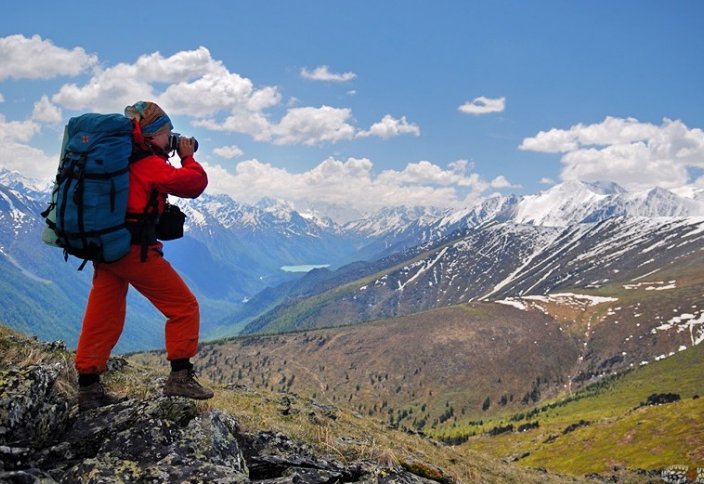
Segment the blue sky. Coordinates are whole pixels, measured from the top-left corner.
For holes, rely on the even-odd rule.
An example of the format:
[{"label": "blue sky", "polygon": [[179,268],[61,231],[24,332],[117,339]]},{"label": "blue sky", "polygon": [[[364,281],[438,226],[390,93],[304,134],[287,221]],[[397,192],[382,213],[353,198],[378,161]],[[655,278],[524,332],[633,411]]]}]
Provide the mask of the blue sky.
[{"label": "blue sky", "polygon": [[686,195],[704,187],[704,65],[699,58],[704,49],[704,1],[537,1],[359,1],[353,2],[324,1],[214,2],[132,2],[101,7],[99,2],[17,2],[4,7],[0,33],[0,166],[39,179],[53,176],[62,129],[69,117],[88,111],[119,112],[138,99],[155,100],[171,114],[178,132],[197,136],[201,147],[196,157],[208,167],[210,193],[224,193],[249,204],[263,197],[287,199],[300,209],[314,208],[342,219],[390,205],[428,205],[462,208],[495,194],[530,194],[567,179],[614,181],[633,191],[659,185]]}]

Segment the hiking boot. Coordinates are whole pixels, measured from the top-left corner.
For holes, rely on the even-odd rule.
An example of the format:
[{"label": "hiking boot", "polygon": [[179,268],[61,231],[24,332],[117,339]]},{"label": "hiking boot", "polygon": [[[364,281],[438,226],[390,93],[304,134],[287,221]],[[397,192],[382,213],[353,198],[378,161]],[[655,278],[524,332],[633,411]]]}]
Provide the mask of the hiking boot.
[{"label": "hiking boot", "polygon": [[179,396],[194,399],[203,400],[212,398],[215,395],[213,391],[201,385],[197,380],[195,376],[195,372],[191,369],[183,369],[176,371],[172,371],[169,376],[164,387],[163,392],[165,396]]},{"label": "hiking boot", "polygon": [[101,382],[98,381],[87,386],[80,386],[78,396],[79,411],[81,412],[97,408],[118,403],[123,400],[115,395],[107,392]]}]

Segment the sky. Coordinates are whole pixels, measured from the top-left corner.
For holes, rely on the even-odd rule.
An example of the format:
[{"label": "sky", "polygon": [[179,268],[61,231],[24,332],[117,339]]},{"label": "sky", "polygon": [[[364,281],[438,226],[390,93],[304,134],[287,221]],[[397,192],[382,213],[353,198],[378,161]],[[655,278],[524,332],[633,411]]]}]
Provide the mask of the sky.
[{"label": "sky", "polygon": [[119,113],[138,100],[156,101],[172,117],[176,132],[199,139],[197,158],[209,173],[208,194],[226,193],[239,202],[252,204],[263,198],[288,200],[299,210],[314,209],[341,222],[389,206],[431,206],[462,209],[494,195],[537,193],[565,180],[612,181],[631,191],[659,186],[687,196],[704,187],[704,29],[704,1],[519,1],[420,0],[297,1],[124,2],[103,7],[99,1],[16,1],[3,7],[0,29],[0,167],[46,183],[55,175],[63,128],[69,118],[86,112]]}]

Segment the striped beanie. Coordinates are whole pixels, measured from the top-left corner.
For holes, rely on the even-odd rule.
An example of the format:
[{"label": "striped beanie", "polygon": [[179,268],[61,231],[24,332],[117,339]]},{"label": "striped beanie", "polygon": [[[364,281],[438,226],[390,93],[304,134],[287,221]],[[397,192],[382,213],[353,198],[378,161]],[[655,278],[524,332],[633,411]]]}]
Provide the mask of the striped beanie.
[{"label": "striped beanie", "polygon": [[138,121],[144,136],[153,136],[162,133],[171,131],[173,126],[169,117],[157,104],[149,101],[139,101],[133,105],[125,107],[125,116]]}]

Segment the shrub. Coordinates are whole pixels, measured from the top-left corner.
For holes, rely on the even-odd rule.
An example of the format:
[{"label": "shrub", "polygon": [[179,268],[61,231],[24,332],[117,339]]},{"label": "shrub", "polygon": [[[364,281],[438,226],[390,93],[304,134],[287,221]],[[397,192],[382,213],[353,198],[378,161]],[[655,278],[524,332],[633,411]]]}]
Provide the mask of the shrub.
[{"label": "shrub", "polygon": [[679,394],[671,393],[660,393],[658,394],[653,394],[649,395],[646,402],[641,402],[640,407],[646,406],[659,405],[675,402],[680,400],[681,398]]},{"label": "shrub", "polygon": [[562,434],[566,434],[572,432],[581,427],[588,426],[591,422],[583,420],[580,420],[579,422],[571,424],[564,429],[562,433]]},{"label": "shrub", "polygon": [[487,433],[490,436],[494,436],[514,431],[514,426],[511,424],[504,426],[497,426],[489,430]]},{"label": "shrub", "polygon": [[539,423],[540,422],[536,421],[534,422],[530,422],[519,426],[518,428],[518,432],[521,432],[537,428],[539,427]]}]

